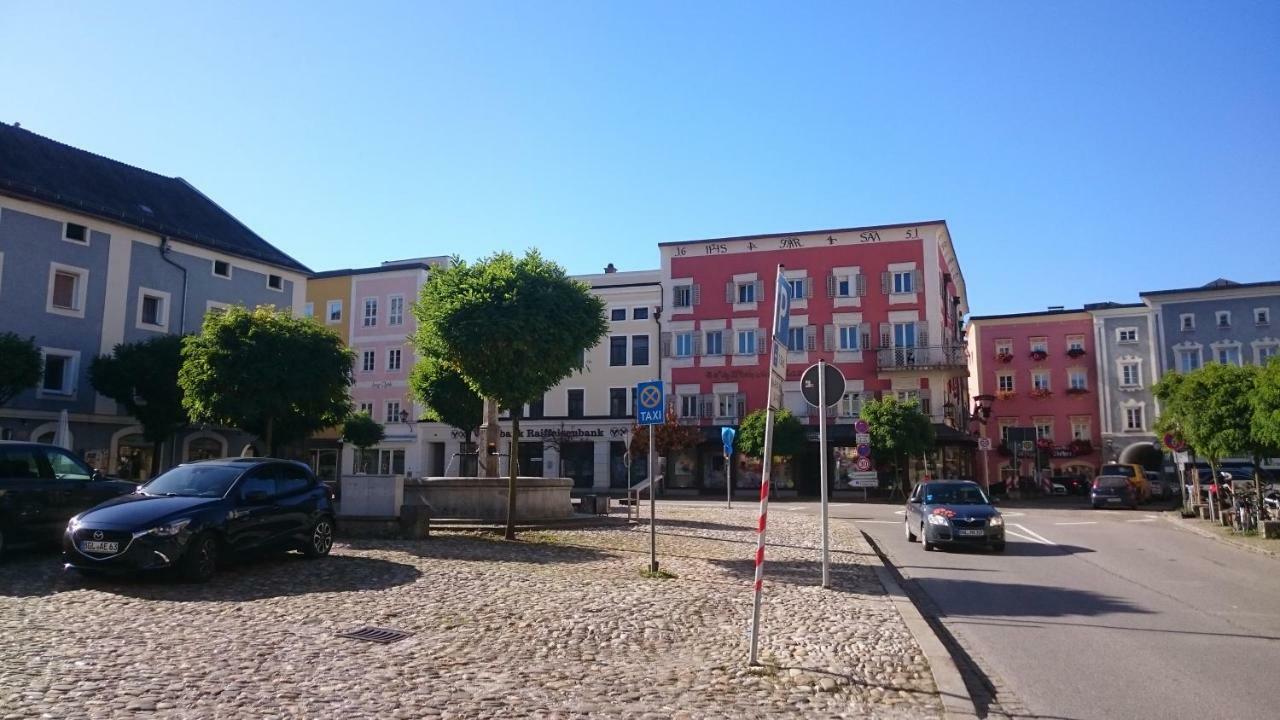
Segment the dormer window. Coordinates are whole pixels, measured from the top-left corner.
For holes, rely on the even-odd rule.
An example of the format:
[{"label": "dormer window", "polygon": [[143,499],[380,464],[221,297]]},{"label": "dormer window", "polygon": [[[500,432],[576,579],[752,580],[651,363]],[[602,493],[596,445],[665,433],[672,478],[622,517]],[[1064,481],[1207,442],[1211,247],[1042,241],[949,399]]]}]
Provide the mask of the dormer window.
[{"label": "dormer window", "polygon": [[1193,331],[1195,328],[1195,318],[1194,314],[1180,314],[1180,327],[1182,331]]},{"label": "dormer window", "polygon": [[1215,314],[1217,328],[1231,328],[1231,315],[1230,311],[1217,311]]},{"label": "dormer window", "polygon": [[1254,310],[1255,324],[1261,326],[1269,325],[1270,319],[1270,315],[1269,308],[1259,308]]},{"label": "dormer window", "polygon": [[213,263],[213,267],[212,272],[214,276],[225,278],[231,278],[231,267],[228,261],[216,260]]},{"label": "dormer window", "polygon": [[64,226],[64,239],[68,241],[84,244],[88,244],[88,236],[86,226],[79,224],[67,222]]},{"label": "dormer window", "polygon": [[269,274],[267,278],[267,288],[274,290],[283,290],[283,281],[281,276],[273,274]]}]

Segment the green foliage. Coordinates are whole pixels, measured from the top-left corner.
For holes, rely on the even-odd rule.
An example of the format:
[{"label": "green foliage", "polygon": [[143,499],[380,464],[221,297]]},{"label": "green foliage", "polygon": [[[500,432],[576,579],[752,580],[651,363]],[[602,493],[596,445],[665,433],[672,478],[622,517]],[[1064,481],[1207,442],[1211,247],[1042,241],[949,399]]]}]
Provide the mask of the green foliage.
[{"label": "green foliage", "polygon": [[425,357],[414,366],[409,379],[409,385],[416,398],[426,407],[428,419],[447,424],[464,432],[468,441],[483,422],[483,401],[459,374],[433,359]]},{"label": "green foliage", "polygon": [[[674,407],[668,407],[664,422],[653,427],[656,450],[660,456],[670,457],[675,453],[694,447],[700,443],[703,436],[699,427],[681,423]],[[634,424],[631,431],[631,441],[628,448],[633,458],[644,458],[648,452],[648,427]]]},{"label": "green foliage", "polygon": [[266,306],[251,310],[235,307],[207,315],[200,334],[184,338],[179,383],[184,391],[183,404],[193,421],[236,427],[262,438],[273,455],[282,444],[305,438],[309,434],[342,423],[350,413],[349,391],[354,357],[336,334],[312,322]]},{"label": "green foliage", "polygon": [[43,371],[41,354],[33,338],[24,339],[12,332],[2,332],[0,336],[0,358],[4,358],[0,365],[0,408],[6,404],[21,392],[37,385],[40,381]]},{"label": "green foliage", "polygon": [[544,259],[537,251],[529,251],[522,259],[503,251],[472,265],[457,259],[448,267],[433,270],[413,310],[420,326],[412,339],[419,355],[457,372],[480,396],[495,398],[502,407],[518,408],[537,398],[581,367],[584,351],[596,345],[608,330],[603,303],[586,284],[570,279],[559,265]]},{"label": "green foliage", "polygon": [[1252,410],[1249,399],[1253,389],[1257,368],[1253,366],[1241,367],[1227,364],[1211,363],[1187,375],[1179,392],[1187,412],[1183,429],[1187,439],[1200,455],[1214,465],[1222,458],[1237,454],[1252,454],[1251,422]]},{"label": "green foliage", "polygon": [[383,440],[385,435],[383,426],[373,419],[369,413],[362,412],[351,415],[343,425],[342,440],[353,445],[362,450],[376,445]]},{"label": "green foliage", "polygon": [[150,443],[162,443],[188,422],[188,414],[183,405],[183,392],[178,382],[182,359],[183,337],[176,335],[162,335],[144,341],[117,345],[111,355],[101,355],[94,359],[89,368],[89,380],[97,392],[115,401],[142,424],[144,438]]},{"label": "green foliage", "polygon": [[1272,358],[1267,364],[1258,369],[1251,401],[1252,414],[1251,421],[1251,430],[1255,443],[1260,446],[1262,456],[1273,456],[1280,455],[1280,355]]},{"label": "green foliage", "polygon": [[[773,456],[778,457],[793,457],[802,452],[807,441],[804,426],[788,410],[780,410],[775,413],[773,447]],[[764,439],[767,420],[767,410],[761,409],[749,413],[743,420],[738,430],[735,440],[735,446],[738,451],[750,457],[762,458],[764,453]]]},{"label": "green foliage", "polygon": [[865,401],[861,410],[861,417],[869,426],[873,456],[900,456],[915,457],[923,455],[934,448],[936,436],[932,423],[915,403],[903,403],[891,396]]},{"label": "green foliage", "polygon": [[1190,452],[1194,452],[1187,430],[1194,408],[1188,404],[1185,381],[1187,376],[1179,373],[1167,373],[1153,387],[1153,394],[1160,404],[1161,412],[1154,425],[1155,432],[1161,435],[1170,433],[1182,439]]}]

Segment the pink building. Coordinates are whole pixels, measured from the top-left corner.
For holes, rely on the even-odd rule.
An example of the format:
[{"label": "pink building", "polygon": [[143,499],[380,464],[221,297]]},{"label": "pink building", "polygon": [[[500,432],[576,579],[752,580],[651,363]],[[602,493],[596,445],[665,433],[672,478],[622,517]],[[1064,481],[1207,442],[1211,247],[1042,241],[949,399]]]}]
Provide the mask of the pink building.
[{"label": "pink building", "polygon": [[[982,435],[991,439],[992,449],[983,453],[985,469],[979,470],[989,483],[1001,482],[1016,474],[1026,477],[1032,473],[1095,475],[1101,462],[1098,446],[1099,424],[1093,319],[1087,311],[1054,309],[1044,312],[971,318],[966,335],[969,351],[971,394],[995,396],[992,411]],[[1036,439],[1034,451],[1022,455],[1008,441],[1010,428],[1032,428]]]}]

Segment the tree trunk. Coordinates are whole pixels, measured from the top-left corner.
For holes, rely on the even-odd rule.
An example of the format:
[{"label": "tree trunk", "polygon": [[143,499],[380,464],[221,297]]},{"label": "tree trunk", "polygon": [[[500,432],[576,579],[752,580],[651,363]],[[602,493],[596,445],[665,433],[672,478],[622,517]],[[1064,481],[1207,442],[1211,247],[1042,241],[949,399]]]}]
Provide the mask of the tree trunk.
[{"label": "tree trunk", "polygon": [[506,540],[516,540],[515,530],[517,509],[517,486],[519,427],[520,412],[513,409],[511,416],[512,424],[511,441],[509,459],[509,472],[508,501],[506,525],[504,536]]},{"label": "tree trunk", "polygon": [[[496,399],[490,398],[484,398],[484,422],[481,427],[482,441],[483,448],[477,447],[478,468],[482,477],[491,478],[499,478],[499,464],[496,450],[500,437],[500,427],[498,419],[498,404]],[[489,447],[495,448],[495,454],[489,455]],[[483,462],[478,461],[483,457]]]},{"label": "tree trunk", "polygon": [[275,457],[275,447],[273,441],[274,419],[268,417],[264,441],[267,447],[267,453],[269,457]]},{"label": "tree trunk", "polygon": [[1198,469],[1195,464],[1197,455],[1193,452],[1190,453],[1191,467],[1191,471],[1193,475],[1193,487],[1194,495],[1191,501],[1191,506],[1196,513],[1199,511],[1194,509],[1202,503],[1200,475]]}]

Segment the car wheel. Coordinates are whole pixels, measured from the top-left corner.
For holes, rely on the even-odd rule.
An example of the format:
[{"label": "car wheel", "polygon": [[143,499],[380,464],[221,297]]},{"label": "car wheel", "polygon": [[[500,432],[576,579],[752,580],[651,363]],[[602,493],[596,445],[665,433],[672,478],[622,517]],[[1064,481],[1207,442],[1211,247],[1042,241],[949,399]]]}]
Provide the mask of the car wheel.
[{"label": "car wheel", "polygon": [[925,551],[932,551],[936,548],[935,544],[929,541],[926,534],[926,528],[922,522],[920,529],[920,538]]},{"label": "car wheel", "polygon": [[1006,545],[1005,541],[1001,541],[991,544],[991,550],[995,553],[1002,553],[1005,551]]},{"label": "car wheel", "polygon": [[328,555],[333,545],[334,526],[332,520],[327,516],[323,516],[314,524],[307,544],[303,551],[307,557],[316,558]]},{"label": "car wheel", "polygon": [[179,570],[184,579],[191,582],[206,582],[216,573],[219,551],[217,538],[210,533],[204,533],[193,538],[181,559],[179,563]]}]

